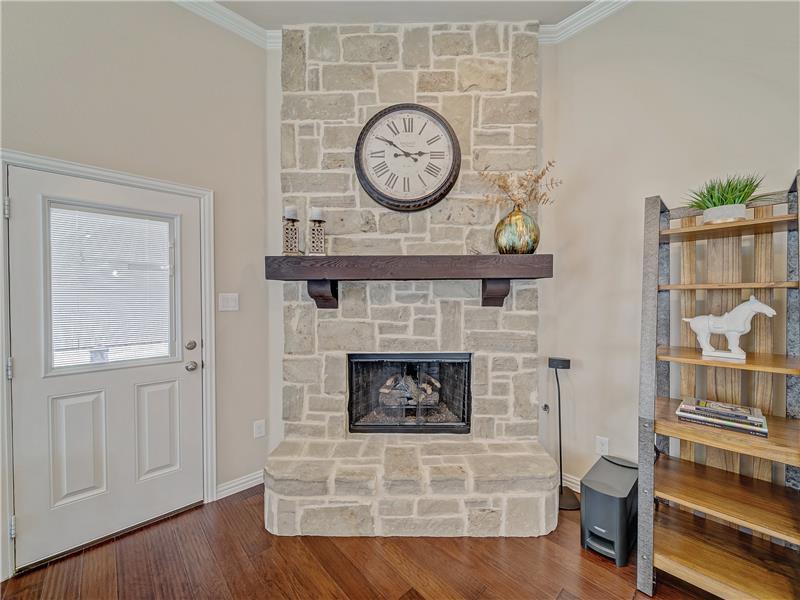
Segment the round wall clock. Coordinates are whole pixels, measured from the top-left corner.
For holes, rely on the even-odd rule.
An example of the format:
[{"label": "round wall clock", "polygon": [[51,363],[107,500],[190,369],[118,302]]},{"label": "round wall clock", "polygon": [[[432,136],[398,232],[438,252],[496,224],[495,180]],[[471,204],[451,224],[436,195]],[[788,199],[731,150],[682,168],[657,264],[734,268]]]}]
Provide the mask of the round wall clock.
[{"label": "round wall clock", "polygon": [[355,150],[355,170],[360,183],[366,192],[378,203],[388,208],[400,211],[415,211],[427,208],[442,200],[452,188],[458,176],[461,162],[460,149],[456,135],[447,121],[434,110],[417,104],[407,103],[392,106],[380,111],[369,120],[360,133]]}]

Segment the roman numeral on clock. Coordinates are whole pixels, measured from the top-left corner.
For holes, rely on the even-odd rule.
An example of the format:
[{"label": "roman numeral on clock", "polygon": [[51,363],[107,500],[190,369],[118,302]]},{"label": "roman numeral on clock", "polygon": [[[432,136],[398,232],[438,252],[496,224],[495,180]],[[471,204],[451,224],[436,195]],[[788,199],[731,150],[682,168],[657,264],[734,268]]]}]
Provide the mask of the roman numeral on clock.
[{"label": "roman numeral on clock", "polygon": [[380,177],[386,173],[390,170],[388,166],[385,161],[381,161],[381,162],[374,166],[373,170],[376,176]]},{"label": "roman numeral on clock", "polygon": [[430,154],[430,159],[433,160],[443,160],[445,157],[445,152],[443,151],[431,151]]},{"label": "roman numeral on clock", "polygon": [[398,176],[394,173],[390,173],[388,177],[387,176],[386,184],[390,189],[394,189],[395,186],[398,179]]},{"label": "roman numeral on clock", "polygon": [[396,135],[399,133],[399,129],[395,123],[393,122],[395,121],[388,121],[387,126],[394,135]]},{"label": "roman numeral on clock", "polygon": [[403,192],[410,192],[410,181],[409,177],[403,177]]},{"label": "roman numeral on clock", "polygon": [[414,129],[414,121],[413,117],[403,117],[403,129],[404,133],[413,133]]},{"label": "roman numeral on clock", "polygon": [[370,152],[369,155],[370,158],[385,158],[385,150],[376,150]]},{"label": "roman numeral on clock", "polygon": [[427,125],[428,121],[425,121],[422,126],[418,133],[418,135],[421,135]]},{"label": "roman numeral on clock", "polygon": [[441,135],[438,134],[426,140],[427,145],[431,145],[435,143],[441,139]]},{"label": "roman numeral on clock", "polygon": [[424,170],[425,172],[434,177],[437,177],[441,172],[441,168],[431,163],[428,163]]}]

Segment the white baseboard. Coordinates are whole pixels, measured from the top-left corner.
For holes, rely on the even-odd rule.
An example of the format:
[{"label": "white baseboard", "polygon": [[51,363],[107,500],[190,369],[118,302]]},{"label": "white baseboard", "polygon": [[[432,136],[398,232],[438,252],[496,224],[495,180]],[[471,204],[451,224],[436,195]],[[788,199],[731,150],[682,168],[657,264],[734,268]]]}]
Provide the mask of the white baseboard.
[{"label": "white baseboard", "polygon": [[565,473],[562,476],[563,485],[569,488],[578,493],[580,492],[580,482],[581,478]]},{"label": "white baseboard", "polygon": [[245,490],[263,483],[263,469],[238,478],[218,485],[216,489],[216,499],[219,500],[225,497]]}]

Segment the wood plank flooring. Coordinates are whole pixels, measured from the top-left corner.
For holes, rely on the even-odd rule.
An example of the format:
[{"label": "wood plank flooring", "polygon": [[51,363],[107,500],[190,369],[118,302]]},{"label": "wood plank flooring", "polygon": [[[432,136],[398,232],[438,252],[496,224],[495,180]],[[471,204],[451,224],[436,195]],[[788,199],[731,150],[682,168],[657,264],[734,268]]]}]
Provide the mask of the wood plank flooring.
[{"label": "wood plank flooring", "polygon": [[[194,509],[49,564],[3,583],[2,600],[202,599],[338,600],[635,600],[647,598],[635,591],[635,566],[617,569],[611,561],[580,548],[578,512],[561,512],[558,530],[543,538],[383,538],[275,537],[263,530],[263,489],[256,487],[220,501]],[[655,599],[666,600],[709,597],[670,580],[659,585]]]}]

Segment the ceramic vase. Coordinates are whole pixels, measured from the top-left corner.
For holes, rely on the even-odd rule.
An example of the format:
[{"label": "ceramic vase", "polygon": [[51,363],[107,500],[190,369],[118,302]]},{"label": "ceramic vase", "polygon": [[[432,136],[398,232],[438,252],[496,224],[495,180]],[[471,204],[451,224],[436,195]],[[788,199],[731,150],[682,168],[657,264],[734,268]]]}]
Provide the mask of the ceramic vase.
[{"label": "ceramic vase", "polygon": [[494,234],[496,246],[500,254],[531,254],[536,251],[540,237],[539,229],[533,217],[516,207],[497,223]]}]

